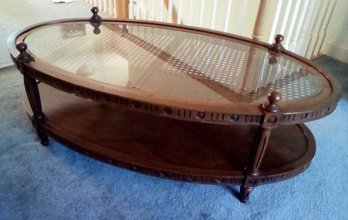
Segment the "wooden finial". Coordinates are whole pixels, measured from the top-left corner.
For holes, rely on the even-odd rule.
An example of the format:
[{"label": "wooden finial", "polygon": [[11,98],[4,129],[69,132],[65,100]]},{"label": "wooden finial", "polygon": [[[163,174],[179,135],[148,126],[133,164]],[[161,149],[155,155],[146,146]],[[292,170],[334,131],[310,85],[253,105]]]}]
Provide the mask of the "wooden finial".
[{"label": "wooden finial", "polygon": [[20,52],[18,56],[17,57],[18,60],[22,62],[28,62],[33,60],[33,57],[26,51],[27,49],[27,44],[23,42],[21,42],[16,44],[16,49]]},{"label": "wooden finial", "polygon": [[279,108],[277,104],[281,99],[281,94],[278,92],[271,92],[270,94],[269,92],[267,99],[268,97],[268,102],[270,102],[266,105],[264,105],[264,109],[269,112],[275,113],[279,111]]},{"label": "wooden finial", "polygon": [[281,43],[284,39],[284,36],[280,34],[277,34],[274,39],[275,39],[275,43],[273,43],[271,49],[276,52],[282,52],[280,51],[284,50],[284,48]]},{"label": "wooden finial", "polygon": [[96,34],[100,34],[101,32],[100,28],[99,28],[101,24],[102,18],[98,15],[99,9],[96,7],[92,7],[91,11],[93,14],[90,20],[90,24],[94,27],[93,33]]},{"label": "wooden finial", "polygon": [[101,18],[98,14],[99,10],[98,7],[92,7],[91,11],[93,15],[92,14],[91,21],[94,22],[100,22],[101,20]]}]

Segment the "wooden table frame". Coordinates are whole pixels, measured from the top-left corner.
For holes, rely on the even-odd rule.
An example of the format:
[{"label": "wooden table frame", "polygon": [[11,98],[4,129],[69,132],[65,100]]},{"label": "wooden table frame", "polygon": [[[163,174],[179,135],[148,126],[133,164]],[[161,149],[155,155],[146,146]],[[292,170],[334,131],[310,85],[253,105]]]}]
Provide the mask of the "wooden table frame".
[{"label": "wooden table frame", "polygon": [[[33,122],[42,145],[48,145],[48,135],[56,138],[71,147],[83,153],[111,164],[147,174],[184,181],[230,185],[240,184],[240,200],[246,203],[252,190],[256,185],[287,179],[300,173],[308,167],[315,151],[315,141],[310,131],[303,124],[304,122],[318,119],[331,113],[335,108],[340,96],[340,86],[330,74],[319,69],[310,62],[290,52],[284,50],[281,45],[282,36],[276,36],[276,42],[272,46],[219,32],[196,28],[180,27],[184,30],[191,31],[199,31],[225,37],[231,37],[257,45],[261,47],[266,47],[275,54],[284,53],[302,62],[321,73],[330,83],[332,91],[329,99],[323,100],[319,105],[316,99],[306,107],[299,110],[298,105],[296,111],[291,110],[292,107],[280,106],[278,103],[282,95],[274,91],[268,95],[268,103],[260,103],[258,109],[253,109],[254,113],[239,113],[249,109],[244,107],[239,111],[222,112],[213,108],[203,112],[196,106],[186,106],[175,100],[171,103],[162,103],[157,100],[142,99],[137,96],[125,96],[95,89],[66,81],[46,73],[57,70],[51,67],[38,65],[39,60],[34,60],[33,56],[27,52],[27,45],[23,42],[22,33],[50,23],[45,23],[34,26],[13,35],[9,40],[9,48],[14,62],[19,70],[23,74],[24,84],[29,106],[27,110]],[[39,83],[51,86],[47,93],[53,95],[59,90],[66,92],[66,96],[74,94],[80,97],[90,99],[98,103],[104,103],[110,110],[116,107],[126,110],[121,112],[126,117],[138,118],[138,114],[148,114],[152,117],[159,116],[164,119],[156,119],[159,124],[167,125],[169,120],[185,121],[185,126],[192,127],[197,126],[197,122],[204,122],[204,124],[220,124],[220,126],[245,126],[252,131],[253,140],[248,142],[246,149],[249,155],[242,165],[238,165],[238,170],[229,171],[209,169],[196,169],[190,166],[184,167],[157,161],[149,162],[148,157],[145,161],[132,162],[129,155],[117,155],[100,145],[102,150],[93,150],[97,143],[91,144],[81,140],[77,140],[56,128],[58,121],[50,121],[43,111],[41,90]],[[285,165],[272,167],[273,162],[264,159],[273,131],[278,130],[280,126],[283,130],[275,135],[282,136],[288,132],[286,126],[294,130],[294,138],[304,139],[302,147],[307,149],[303,151],[296,148],[293,153],[299,157],[294,161],[288,161]],[[153,22],[112,20],[103,20],[97,15],[98,9],[92,9],[93,15],[91,19],[62,20],[56,22],[65,22],[88,21],[94,26],[97,34],[101,22],[109,22],[113,21],[151,25],[158,27],[178,28],[179,26]],[[264,170],[260,167],[269,165],[270,169]],[[272,145],[282,144],[272,140]],[[49,101],[49,97],[45,96],[44,103]],[[285,151],[279,154],[287,157]],[[173,137],[166,136],[166,141]],[[235,151],[241,146],[234,146]],[[20,52],[16,55],[16,49]],[[203,131],[210,128],[202,128]]]}]

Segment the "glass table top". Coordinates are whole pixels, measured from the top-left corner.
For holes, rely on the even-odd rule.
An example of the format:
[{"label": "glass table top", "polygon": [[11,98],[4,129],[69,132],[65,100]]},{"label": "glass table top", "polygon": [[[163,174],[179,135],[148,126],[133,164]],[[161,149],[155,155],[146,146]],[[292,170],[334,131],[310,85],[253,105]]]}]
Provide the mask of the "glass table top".
[{"label": "glass table top", "polygon": [[[86,21],[52,24],[36,28],[26,33],[24,41],[33,57],[72,74],[94,80],[100,83],[104,83],[153,95],[160,94],[166,97],[191,99],[208,102],[231,103],[261,103],[265,101],[268,93],[272,91],[278,91],[282,96],[282,101],[307,100],[319,95],[330,84],[319,72],[298,60],[284,54],[276,56],[265,48],[251,43],[231,38],[171,27],[157,27],[153,25],[142,25],[135,23],[102,22],[99,35],[93,32],[94,27]],[[275,58],[277,62],[273,63],[269,60]]]}]

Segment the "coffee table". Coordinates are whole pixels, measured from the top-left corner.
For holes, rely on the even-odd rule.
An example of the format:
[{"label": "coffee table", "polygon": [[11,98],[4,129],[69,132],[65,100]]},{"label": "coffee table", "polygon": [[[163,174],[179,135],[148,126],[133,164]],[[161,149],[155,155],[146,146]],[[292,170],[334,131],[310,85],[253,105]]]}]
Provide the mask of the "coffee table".
[{"label": "coffee table", "polygon": [[311,132],[303,123],[321,118],[333,112],[340,98],[341,90],[338,82],[327,72],[317,67],[311,62],[284,49],[282,45],[283,36],[277,34],[274,45],[270,45],[237,36],[210,30],[154,22],[100,19],[97,8],[93,8],[91,19],[58,20],[35,25],[13,34],[8,41],[8,47],[14,62],[23,76],[26,95],[24,106],[32,120],[42,144],[49,145],[48,135],[86,155],[111,164],[146,174],[183,181],[229,185],[241,185],[239,199],[246,202],[252,189],[258,185],[283,180],[297,175],[308,167],[315,153],[315,140]]}]

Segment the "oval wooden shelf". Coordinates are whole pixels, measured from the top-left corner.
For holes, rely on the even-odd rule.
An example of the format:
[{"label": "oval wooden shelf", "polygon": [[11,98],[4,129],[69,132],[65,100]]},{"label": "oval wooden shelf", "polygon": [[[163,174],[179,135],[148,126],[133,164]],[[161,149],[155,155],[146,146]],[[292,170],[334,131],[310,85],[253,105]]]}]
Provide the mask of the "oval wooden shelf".
[{"label": "oval wooden shelf", "polygon": [[[99,103],[74,96],[55,89],[40,82],[39,86],[43,108],[48,119],[41,125],[46,133],[64,143],[68,146],[84,154],[111,164],[139,172],[161,177],[185,181],[206,183],[241,184],[244,178],[244,168],[247,163],[250,150],[258,126],[250,125],[231,125],[227,126],[175,120],[123,109],[109,103]],[[260,175],[255,176],[255,185],[282,180],[298,174],[307,168],[315,153],[315,141],[309,130],[304,124],[297,125],[283,126],[273,130],[265,156],[260,169]],[[32,115],[28,101],[24,99],[25,106],[28,114]]]}]

